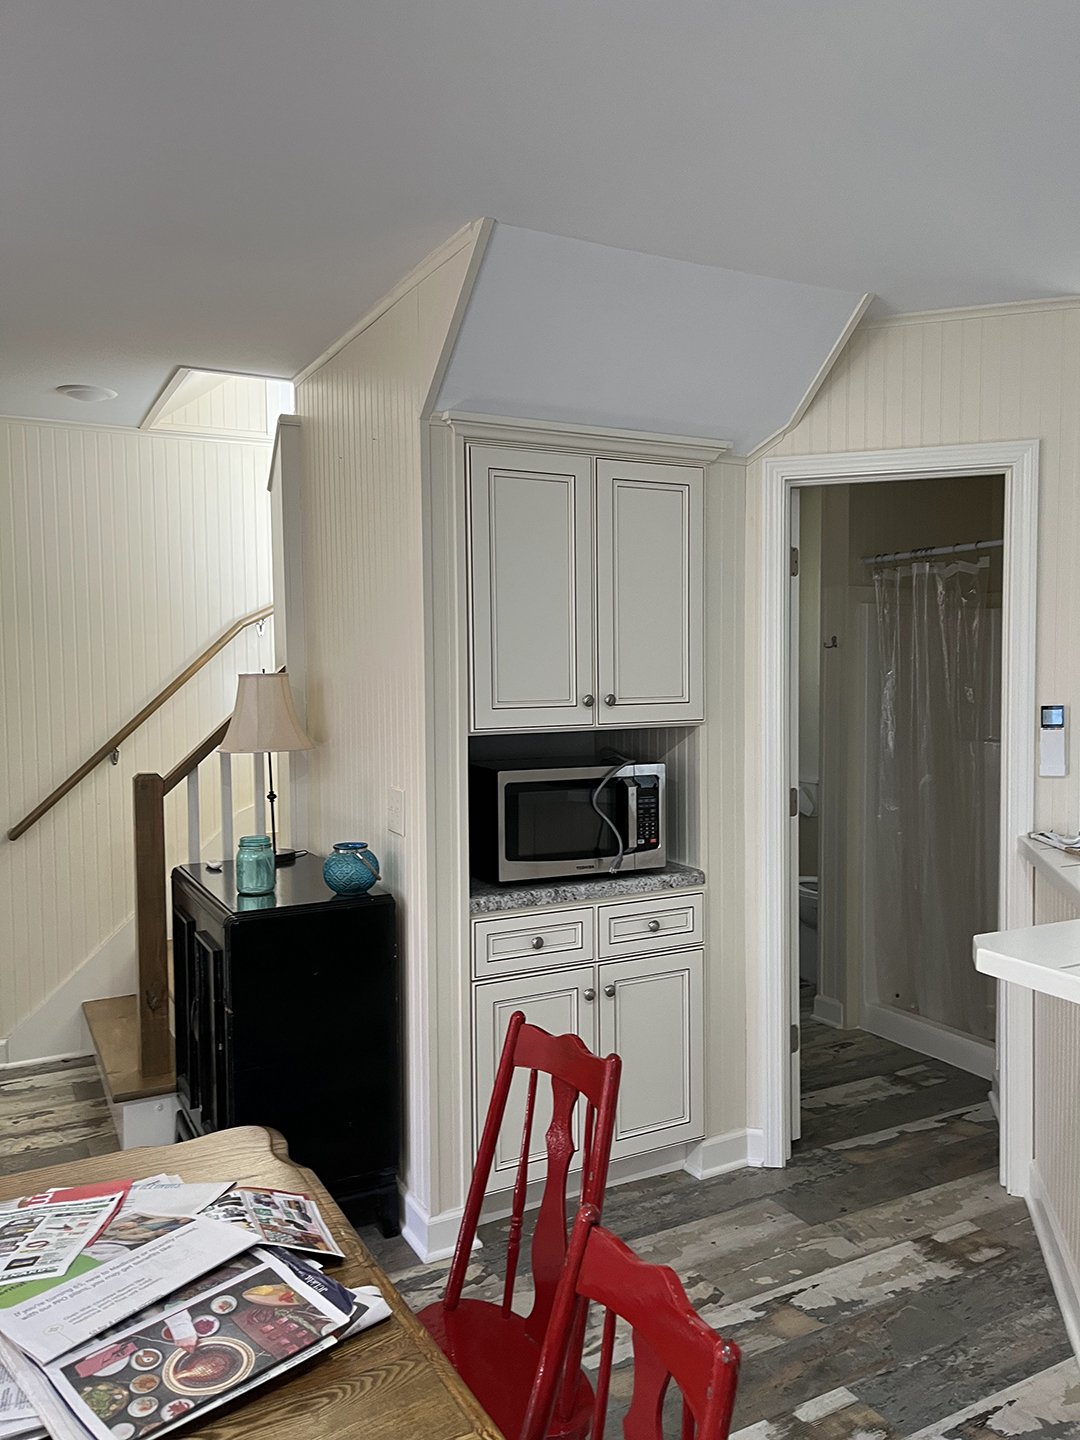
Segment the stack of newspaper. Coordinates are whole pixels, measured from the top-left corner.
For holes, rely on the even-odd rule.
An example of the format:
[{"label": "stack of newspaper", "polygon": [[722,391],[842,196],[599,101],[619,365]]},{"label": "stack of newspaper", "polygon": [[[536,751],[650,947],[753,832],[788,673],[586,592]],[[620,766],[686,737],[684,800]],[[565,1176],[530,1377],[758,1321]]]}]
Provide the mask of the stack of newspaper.
[{"label": "stack of newspaper", "polygon": [[348,1289],[323,1272],[320,1257],[342,1256],[312,1199],[304,1195],[224,1183],[185,1184],[178,1176],[164,1176],[55,1190],[0,1206],[0,1440],[29,1440],[47,1434],[58,1440],[127,1440],[164,1432],[199,1418],[389,1315],[389,1308],[376,1288]]}]

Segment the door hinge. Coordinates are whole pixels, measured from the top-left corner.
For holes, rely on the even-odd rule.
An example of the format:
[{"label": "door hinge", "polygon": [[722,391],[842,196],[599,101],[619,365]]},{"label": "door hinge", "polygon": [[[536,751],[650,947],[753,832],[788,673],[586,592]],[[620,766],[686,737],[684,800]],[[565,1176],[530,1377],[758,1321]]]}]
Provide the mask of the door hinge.
[{"label": "door hinge", "polygon": [[796,578],[799,574],[799,548],[793,545],[790,550],[790,575]]},{"label": "door hinge", "polygon": [[789,816],[796,817],[799,813],[799,793],[797,788],[792,787],[789,792]]},{"label": "door hinge", "polygon": [[792,1023],[790,1027],[790,1050],[792,1054],[797,1053],[800,1047],[800,1029],[798,1024]]}]

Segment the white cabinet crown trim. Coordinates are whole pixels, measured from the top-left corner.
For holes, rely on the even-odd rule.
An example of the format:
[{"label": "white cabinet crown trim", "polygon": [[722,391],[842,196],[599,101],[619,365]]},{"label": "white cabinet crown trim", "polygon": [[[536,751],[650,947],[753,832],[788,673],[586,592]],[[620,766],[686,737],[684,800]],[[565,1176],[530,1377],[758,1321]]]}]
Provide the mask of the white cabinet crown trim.
[{"label": "white cabinet crown trim", "polygon": [[430,423],[446,425],[465,442],[487,442],[500,445],[556,450],[588,451],[598,457],[638,458],[652,460],[667,458],[675,462],[713,463],[732,450],[732,442],[708,437],[694,437],[600,427],[581,427],[563,422],[523,419],[511,419],[446,410],[432,417]]}]

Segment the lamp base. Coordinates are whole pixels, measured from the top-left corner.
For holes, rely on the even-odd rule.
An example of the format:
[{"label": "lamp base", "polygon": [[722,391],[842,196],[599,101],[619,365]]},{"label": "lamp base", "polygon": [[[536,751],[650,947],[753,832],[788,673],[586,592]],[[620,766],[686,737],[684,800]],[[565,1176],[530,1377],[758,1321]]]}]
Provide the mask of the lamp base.
[{"label": "lamp base", "polygon": [[275,852],[275,863],[277,866],[290,865],[294,863],[297,858],[297,852],[294,848],[293,849],[279,850]]}]

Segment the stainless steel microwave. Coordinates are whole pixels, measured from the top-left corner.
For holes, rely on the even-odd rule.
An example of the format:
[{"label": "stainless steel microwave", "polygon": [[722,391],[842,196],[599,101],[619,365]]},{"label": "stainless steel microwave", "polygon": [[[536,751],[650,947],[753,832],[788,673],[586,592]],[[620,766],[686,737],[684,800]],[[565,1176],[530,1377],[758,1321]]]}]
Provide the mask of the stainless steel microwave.
[{"label": "stainless steel microwave", "polygon": [[574,765],[556,761],[527,768],[510,768],[502,762],[482,762],[470,764],[470,869],[475,876],[500,883],[659,868],[666,865],[665,764],[627,764],[615,770],[609,765]]}]

